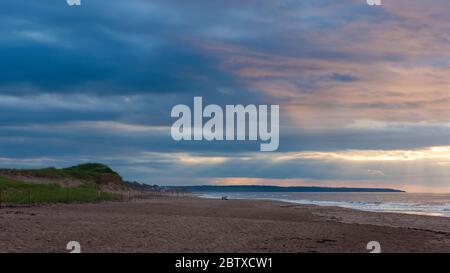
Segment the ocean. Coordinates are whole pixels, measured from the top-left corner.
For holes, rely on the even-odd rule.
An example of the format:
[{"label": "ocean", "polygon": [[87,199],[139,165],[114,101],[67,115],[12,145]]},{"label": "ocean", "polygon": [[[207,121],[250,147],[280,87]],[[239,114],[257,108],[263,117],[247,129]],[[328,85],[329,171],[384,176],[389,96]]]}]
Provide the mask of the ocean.
[{"label": "ocean", "polygon": [[204,198],[216,198],[220,199],[222,196],[226,196],[230,199],[250,199],[271,200],[287,202],[299,204],[307,204],[323,206],[334,206],[374,212],[388,212],[423,215],[450,217],[450,194],[403,193],[351,193],[315,192],[196,192],[197,195]]}]

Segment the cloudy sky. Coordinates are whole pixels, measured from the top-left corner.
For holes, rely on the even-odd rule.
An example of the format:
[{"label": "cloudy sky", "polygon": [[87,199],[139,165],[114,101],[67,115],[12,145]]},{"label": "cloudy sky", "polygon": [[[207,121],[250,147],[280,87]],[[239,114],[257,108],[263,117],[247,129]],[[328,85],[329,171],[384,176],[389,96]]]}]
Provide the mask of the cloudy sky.
[{"label": "cloudy sky", "polygon": [[[241,184],[391,187],[420,192],[450,192],[450,4],[448,0],[382,0],[383,7],[368,6],[365,0],[181,0],[177,1],[165,0],[82,0],[81,7],[69,7],[64,0],[3,0],[0,6],[0,167],[30,168],[51,166],[62,167],[90,161],[107,163],[120,172],[125,179],[163,185],[214,184]],[[171,108],[180,103],[192,105],[194,96],[202,96],[205,104],[280,104],[280,147],[278,152],[259,153],[259,144],[250,142],[174,142],[170,136]]]}]

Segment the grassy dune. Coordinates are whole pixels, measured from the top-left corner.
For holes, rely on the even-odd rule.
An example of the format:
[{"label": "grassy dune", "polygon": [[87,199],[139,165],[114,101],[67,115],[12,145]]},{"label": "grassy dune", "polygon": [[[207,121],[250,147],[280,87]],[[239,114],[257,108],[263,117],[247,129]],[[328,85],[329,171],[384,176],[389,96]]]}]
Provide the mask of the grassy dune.
[{"label": "grassy dune", "polygon": [[117,194],[103,192],[98,190],[95,184],[86,183],[77,187],[62,187],[56,184],[41,184],[27,183],[4,178],[0,178],[0,190],[1,194],[0,199],[2,204],[31,204],[54,203],[88,202],[107,200],[117,200],[120,196]]},{"label": "grassy dune", "polygon": [[115,176],[120,177],[118,173],[114,172],[111,168],[103,164],[97,163],[87,163],[67,168],[59,169],[52,167],[40,169],[27,169],[23,170],[17,169],[10,169],[10,171],[34,177],[49,178],[72,178],[89,181],[92,181],[103,176]]},{"label": "grassy dune", "polygon": [[55,183],[31,183],[0,177],[0,204],[32,204],[55,203],[88,202],[111,200],[116,200],[120,199],[120,195],[101,191],[95,181],[105,175],[119,175],[106,166],[101,164],[85,164],[65,169],[48,168],[44,169],[20,171],[32,176],[37,177],[53,179],[64,178],[75,178],[83,181],[81,185],[76,187],[63,187]]}]

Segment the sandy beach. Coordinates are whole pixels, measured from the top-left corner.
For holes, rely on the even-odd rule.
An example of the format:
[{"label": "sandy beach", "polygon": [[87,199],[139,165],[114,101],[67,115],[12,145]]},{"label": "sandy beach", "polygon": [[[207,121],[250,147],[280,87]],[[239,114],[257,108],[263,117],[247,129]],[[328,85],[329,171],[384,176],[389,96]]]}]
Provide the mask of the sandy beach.
[{"label": "sandy beach", "polygon": [[369,241],[379,241],[383,252],[450,252],[450,218],[386,213],[372,213],[332,207],[322,207],[267,201],[241,200],[216,200],[191,197],[158,197],[153,199],[128,202],[108,202],[88,204],[62,204],[31,207],[0,208],[0,252],[67,252],[66,245],[68,241],[79,241],[83,252],[291,252],[368,252],[366,246]]}]

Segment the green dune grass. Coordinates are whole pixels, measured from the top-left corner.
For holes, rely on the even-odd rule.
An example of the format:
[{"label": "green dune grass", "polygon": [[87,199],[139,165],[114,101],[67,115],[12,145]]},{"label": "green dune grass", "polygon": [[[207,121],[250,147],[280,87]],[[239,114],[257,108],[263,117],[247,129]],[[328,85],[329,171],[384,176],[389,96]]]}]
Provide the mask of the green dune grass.
[{"label": "green dune grass", "polygon": [[96,180],[96,178],[107,175],[110,175],[120,177],[118,173],[114,171],[106,165],[98,163],[88,163],[61,169],[51,167],[40,169],[26,169],[22,170],[16,169],[14,171],[33,177],[50,178],[72,178],[90,181]]},{"label": "green dune grass", "polygon": [[[77,187],[62,187],[53,183],[44,184],[30,183],[8,179],[0,177],[0,202],[3,204],[34,204],[57,203],[90,202],[110,200],[118,200],[120,195],[112,193],[101,192],[94,183],[86,182]],[[61,171],[54,169],[58,172]]]}]

